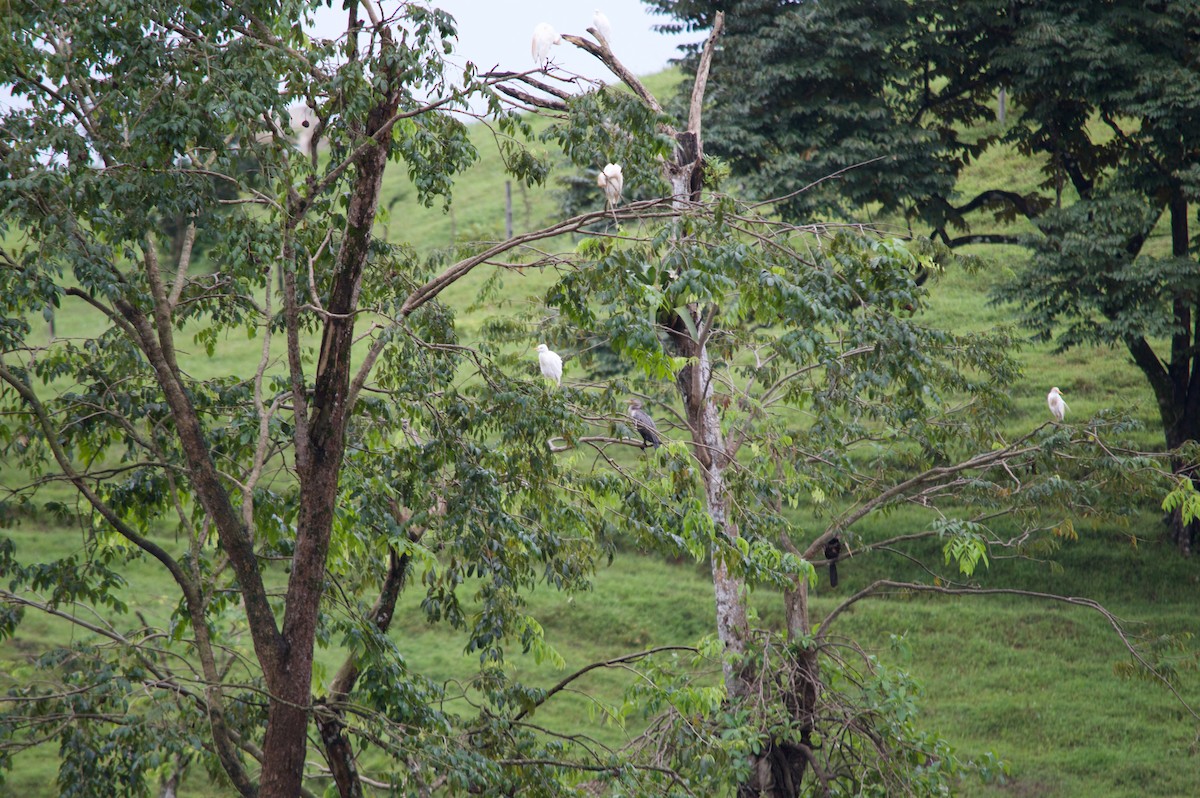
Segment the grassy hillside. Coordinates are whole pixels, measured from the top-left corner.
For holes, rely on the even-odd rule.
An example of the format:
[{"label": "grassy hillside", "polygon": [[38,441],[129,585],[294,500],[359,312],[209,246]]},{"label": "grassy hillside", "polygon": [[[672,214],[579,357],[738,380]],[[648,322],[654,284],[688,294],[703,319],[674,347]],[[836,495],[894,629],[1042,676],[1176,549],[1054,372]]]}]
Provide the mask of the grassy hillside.
[{"label": "grassy hillside", "polygon": [[[1099,613],[1017,597],[974,599],[891,596],[859,604],[839,621],[838,633],[907,668],[925,685],[924,721],[969,756],[993,750],[1012,766],[1007,786],[985,787],[965,783],[962,793],[969,796],[1180,796],[1194,794],[1200,785],[1199,723],[1159,684],[1129,681],[1115,675],[1114,665],[1128,659],[1110,624]],[[530,610],[544,624],[548,640],[567,659],[565,672],[519,657],[512,667],[543,686],[590,662],[657,644],[690,644],[713,629],[713,603],[706,567],[691,562],[672,563],[626,550],[597,575],[592,590],[569,599],[547,588],[529,595]],[[1156,514],[1147,507],[1130,528],[1081,525],[1079,543],[1069,544],[1055,555],[1056,564],[995,560],[980,578],[986,584],[1099,599],[1146,635],[1196,631],[1200,603],[1200,564],[1181,560],[1158,542],[1159,524]],[[1071,419],[1081,420],[1104,408],[1127,407],[1147,424],[1143,443],[1157,446],[1156,413],[1146,385],[1122,351],[1088,347],[1057,355],[1047,346],[1029,346],[1022,353],[1026,374],[1012,388],[1014,410],[1005,433],[1019,434],[1046,419],[1045,391],[1057,384],[1068,394]],[[390,210],[383,232],[393,241],[406,241],[425,251],[480,237],[503,235],[504,178],[487,129],[473,131],[482,158],[457,185],[453,212],[417,206],[412,188],[398,171],[387,178],[384,205]],[[1012,266],[1013,250],[977,252],[988,259],[984,270],[972,274],[952,270],[931,284],[930,323],[968,331],[1010,323],[1007,310],[987,304],[987,288]],[[397,610],[393,635],[413,668],[446,683],[469,675],[476,662],[462,653],[460,638],[424,623],[419,590],[410,590]],[[582,728],[605,743],[619,743],[637,730],[604,723],[604,707],[580,693],[565,693],[538,712],[537,723],[559,730]],[[32,614],[0,654],[0,686],[7,686],[5,673],[26,675],[28,658],[44,647],[79,635],[77,628]],[[886,554],[847,562],[840,586],[814,599],[820,615],[877,577],[924,578],[908,558]],[[122,569],[140,610],[151,624],[163,624],[176,602],[169,580],[152,562],[137,558]],[[82,532],[28,519],[3,535],[13,538],[24,556],[60,556],[82,549]],[[55,751],[45,746],[17,755],[7,794],[37,798],[54,795]],[[482,270],[448,292],[443,299],[458,309],[460,331],[468,344],[496,303],[472,307],[475,294],[489,275]],[[552,185],[523,191],[513,185],[514,228],[529,230],[555,214]],[[259,354],[259,341],[231,338],[220,349],[218,361],[189,358],[189,369],[199,376],[254,362]],[[1014,182],[1037,180],[1035,168],[1009,154],[991,153],[974,165],[971,179],[982,185],[998,174]],[[596,671],[578,684],[607,702],[618,703],[627,676],[623,671]],[[554,278],[536,273],[507,277],[503,296],[507,303],[538,296]],[[916,529],[921,519],[901,511],[864,528],[863,535]],[[778,626],[782,621],[779,597],[763,590],[752,597],[762,624]],[[196,773],[181,795],[224,795]],[[59,322],[59,335],[83,333],[86,316],[65,314]],[[1200,680],[1189,672],[1179,690],[1193,705],[1200,706]],[[328,670],[340,661],[341,652],[326,652],[321,663]],[[675,77],[666,74],[654,80],[659,93]],[[165,530],[157,536],[173,549],[177,544]]]}]

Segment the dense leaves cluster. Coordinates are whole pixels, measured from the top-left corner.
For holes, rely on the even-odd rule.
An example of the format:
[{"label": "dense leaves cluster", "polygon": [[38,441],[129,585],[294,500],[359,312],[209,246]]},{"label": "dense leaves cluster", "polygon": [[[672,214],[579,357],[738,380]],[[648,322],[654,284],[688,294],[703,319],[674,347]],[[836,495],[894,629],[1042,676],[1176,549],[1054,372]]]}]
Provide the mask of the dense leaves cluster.
[{"label": "dense leaves cluster", "polygon": [[[704,28],[718,8],[727,11],[729,32],[713,70],[706,148],[728,161],[749,194],[762,197],[785,195],[822,180],[778,205],[785,217],[804,221],[813,212],[860,217],[870,211],[928,230],[952,246],[976,243],[1022,243],[1033,252],[1029,262],[997,295],[1019,306],[1025,326],[1065,348],[1090,343],[1125,347],[1144,374],[1156,400],[1168,449],[1200,438],[1200,364],[1197,360],[1196,238],[1189,230],[1200,195],[1200,149],[1192,132],[1200,121],[1200,72],[1192,55],[1200,29],[1200,13],[1193,2],[1053,2],[1000,0],[764,3],[753,0],[731,3],[658,0],[650,4],[678,20],[673,27]],[[1042,180],[1036,186],[1014,186],[1003,180],[964,196],[955,181],[978,154],[999,147],[1014,149],[1039,165]],[[1173,535],[1183,551],[1189,551],[1198,529],[1184,530],[1177,518]],[[1034,232],[1019,237],[993,222],[1023,221]],[[1189,473],[1190,465],[1178,458],[1176,468]]]}]

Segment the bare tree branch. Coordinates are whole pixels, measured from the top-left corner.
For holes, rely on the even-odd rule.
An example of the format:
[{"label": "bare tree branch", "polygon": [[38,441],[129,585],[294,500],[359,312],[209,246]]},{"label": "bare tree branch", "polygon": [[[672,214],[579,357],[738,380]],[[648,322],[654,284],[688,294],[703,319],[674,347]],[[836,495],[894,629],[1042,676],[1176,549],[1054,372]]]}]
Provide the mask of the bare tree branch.
[{"label": "bare tree branch", "polygon": [[652,110],[657,114],[661,114],[663,109],[655,97],[635,75],[617,59],[605,41],[599,37],[599,43],[573,34],[562,34],[563,39],[588,52],[603,63],[624,83]]},{"label": "bare tree branch", "polygon": [[716,47],[716,43],[724,28],[725,11],[718,11],[715,16],[712,29],[706,41],[701,54],[690,99],[688,116],[687,131],[696,136],[697,140],[701,141],[703,102],[712,60]]},{"label": "bare tree branch", "polygon": [[1050,422],[1046,422],[1004,448],[977,455],[954,465],[934,467],[892,486],[843,514],[829,524],[824,533],[813,541],[804,552],[804,559],[814,559],[830,539],[851,526],[881,506],[916,489],[939,485],[949,479],[969,470],[984,469],[999,465],[1005,461],[1037,451],[1038,447],[1023,445]]},{"label": "bare tree branch", "polygon": [[818,639],[824,639],[835,620],[849,607],[863,599],[877,595],[885,590],[893,590],[934,593],[943,595],[975,596],[1010,595],[1063,603],[1092,610],[1104,617],[1128,651],[1147,671],[1164,684],[1188,713],[1200,722],[1200,716],[1180,694],[1172,683],[1148,662],[1144,658],[1129,638],[1119,620],[1114,614],[1098,602],[1092,599],[1009,588],[962,588],[885,580],[877,580],[846,599],[826,615],[819,628]]},{"label": "bare tree branch", "polygon": [[600,668],[612,667],[639,660],[652,655],[666,651],[687,651],[695,653],[699,650],[694,647],[688,646],[662,646],[613,658],[608,660],[592,663],[565,677],[549,690],[537,701],[530,706],[523,709],[511,719],[515,722],[520,721],[535,709],[543,704],[574,681],[591,671]]}]

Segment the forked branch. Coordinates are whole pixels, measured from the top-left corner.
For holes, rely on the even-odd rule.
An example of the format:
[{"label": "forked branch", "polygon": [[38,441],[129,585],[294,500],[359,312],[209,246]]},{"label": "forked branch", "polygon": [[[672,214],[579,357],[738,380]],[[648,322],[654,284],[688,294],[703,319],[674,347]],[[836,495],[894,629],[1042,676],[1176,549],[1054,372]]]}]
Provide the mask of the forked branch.
[{"label": "forked branch", "polygon": [[805,559],[813,560],[830,539],[853,525],[883,505],[894,500],[945,482],[971,470],[986,470],[1003,464],[1011,460],[1037,451],[1038,447],[1025,445],[1046,424],[1043,424],[1016,441],[1003,448],[977,455],[955,464],[930,468],[879,493],[846,513],[829,525],[824,533],[813,541],[804,552]]}]

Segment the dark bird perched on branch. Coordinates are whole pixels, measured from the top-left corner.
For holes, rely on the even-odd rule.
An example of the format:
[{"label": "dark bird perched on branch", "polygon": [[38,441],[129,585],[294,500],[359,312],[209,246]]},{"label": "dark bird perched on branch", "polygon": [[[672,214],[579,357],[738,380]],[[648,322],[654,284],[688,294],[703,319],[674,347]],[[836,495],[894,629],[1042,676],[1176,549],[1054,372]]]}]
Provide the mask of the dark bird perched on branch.
[{"label": "dark bird perched on branch", "polygon": [[836,561],[840,556],[842,549],[842,545],[839,538],[835,536],[826,543],[824,549],[824,558],[828,560],[829,574],[829,582],[831,587],[836,587],[838,583],[838,577],[836,565]]},{"label": "dark bird perched on branch", "polygon": [[642,404],[639,400],[633,399],[629,401],[629,414],[634,423],[636,429],[643,439],[643,449],[648,445],[657,448],[661,443],[655,423],[651,416],[642,409]]}]

